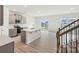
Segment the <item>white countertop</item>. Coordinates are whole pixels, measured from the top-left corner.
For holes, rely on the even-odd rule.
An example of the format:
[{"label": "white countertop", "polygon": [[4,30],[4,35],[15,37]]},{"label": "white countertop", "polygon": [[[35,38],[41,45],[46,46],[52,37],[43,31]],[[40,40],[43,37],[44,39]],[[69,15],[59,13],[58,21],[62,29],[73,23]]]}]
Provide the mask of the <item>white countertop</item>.
[{"label": "white countertop", "polygon": [[0,46],[1,46],[5,45],[14,41],[14,40],[10,38],[7,36],[0,36]]},{"label": "white countertop", "polygon": [[23,31],[31,32],[40,31],[40,29],[23,29]]}]

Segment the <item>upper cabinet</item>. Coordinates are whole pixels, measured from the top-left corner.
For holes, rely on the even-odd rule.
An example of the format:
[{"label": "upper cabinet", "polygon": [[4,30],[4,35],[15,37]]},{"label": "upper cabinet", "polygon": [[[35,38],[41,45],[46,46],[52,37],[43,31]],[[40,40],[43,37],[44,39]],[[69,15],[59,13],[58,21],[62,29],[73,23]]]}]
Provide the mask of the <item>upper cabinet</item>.
[{"label": "upper cabinet", "polygon": [[9,24],[25,24],[26,23],[26,19],[24,15],[22,13],[13,11],[10,11],[9,16]]},{"label": "upper cabinet", "polygon": [[0,26],[4,25],[3,24],[3,5],[0,5]]}]

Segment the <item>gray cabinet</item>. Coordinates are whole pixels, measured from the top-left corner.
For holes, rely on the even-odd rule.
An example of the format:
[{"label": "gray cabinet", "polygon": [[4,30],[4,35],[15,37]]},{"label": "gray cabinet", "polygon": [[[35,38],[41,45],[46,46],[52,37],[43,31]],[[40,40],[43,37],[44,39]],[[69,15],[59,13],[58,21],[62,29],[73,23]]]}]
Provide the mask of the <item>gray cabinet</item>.
[{"label": "gray cabinet", "polygon": [[17,36],[17,29],[9,29],[9,35],[10,37],[14,37]]},{"label": "gray cabinet", "polygon": [[3,5],[0,5],[0,26],[4,25],[3,24]]},{"label": "gray cabinet", "polygon": [[22,31],[21,34],[21,43],[22,41],[25,45],[26,41],[26,31]]},{"label": "gray cabinet", "polygon": [[0,47],[0,53],[14,53],[14,42],[12,42],[5,45],[1,46]]}]

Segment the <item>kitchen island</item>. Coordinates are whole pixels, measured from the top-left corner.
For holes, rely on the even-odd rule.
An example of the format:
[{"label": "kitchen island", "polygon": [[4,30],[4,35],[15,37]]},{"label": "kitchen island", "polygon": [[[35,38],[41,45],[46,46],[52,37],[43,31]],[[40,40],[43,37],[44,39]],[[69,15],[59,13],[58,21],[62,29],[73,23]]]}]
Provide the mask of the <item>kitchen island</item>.
[{"label": "kitchen island", "polygon": [[41,33],[40,29],[23,29],[21,33],[21,39],[23,43],[28,44],[34,41],[35,40],[40,38],[41,37]]},{"label": "kitchen island", "polygon": [[12,39],[7,36],[0,36],[0,53],[14,53],[14,41]]}]

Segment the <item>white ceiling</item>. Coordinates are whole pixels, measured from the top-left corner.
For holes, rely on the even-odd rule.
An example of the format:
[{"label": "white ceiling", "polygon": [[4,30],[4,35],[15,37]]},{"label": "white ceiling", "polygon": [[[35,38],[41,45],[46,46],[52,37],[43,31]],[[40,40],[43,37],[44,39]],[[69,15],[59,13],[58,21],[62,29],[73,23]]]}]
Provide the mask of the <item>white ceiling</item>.
[{"label": "white ceiling", "polygon": [[27,13],[29,15],[36,16],[40,16],[53,15],[62,14],[66,13],[70,13],[79,12],[79,5],[26,5],[28,6],[22,5],[6,5],[9,9],[19,11],[25,13]]}]

